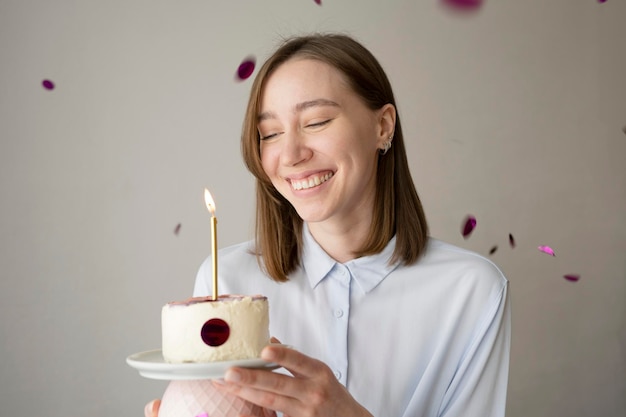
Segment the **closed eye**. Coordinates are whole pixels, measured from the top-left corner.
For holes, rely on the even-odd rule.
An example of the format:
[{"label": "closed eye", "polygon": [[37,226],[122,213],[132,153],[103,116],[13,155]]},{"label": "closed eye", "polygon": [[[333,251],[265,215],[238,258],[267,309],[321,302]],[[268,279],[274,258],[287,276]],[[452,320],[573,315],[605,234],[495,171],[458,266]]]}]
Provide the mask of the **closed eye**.
[{"label": "closed eye", "polygon": [[260,141],[262,141],[272,139],[276,137],[282,133],[283,132],[276,132],[274,133],[270,133],[266,135],[259,133],[259,137]]},{"label": "closed eye", "polygon": [[328,119],[320,122],[311,123],[305,126],[306,127],[312,127],[312,128],[324,126],[332,121],[332,119]]}]

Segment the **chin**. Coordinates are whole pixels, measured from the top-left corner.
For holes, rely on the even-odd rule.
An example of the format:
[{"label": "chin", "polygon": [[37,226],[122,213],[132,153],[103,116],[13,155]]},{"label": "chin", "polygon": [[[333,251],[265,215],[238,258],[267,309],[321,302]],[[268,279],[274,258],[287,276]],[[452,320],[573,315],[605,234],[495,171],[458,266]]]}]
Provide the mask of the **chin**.
[{"label": "chin", "polygon": [[304,222],[311,223],[315,223],[324,221],[327,217],[325,215],[321,215],[319,211],[315,213],[315,211],[310,209],[304,210],[299,210],[296,206],[296,210],[299,216]]}]

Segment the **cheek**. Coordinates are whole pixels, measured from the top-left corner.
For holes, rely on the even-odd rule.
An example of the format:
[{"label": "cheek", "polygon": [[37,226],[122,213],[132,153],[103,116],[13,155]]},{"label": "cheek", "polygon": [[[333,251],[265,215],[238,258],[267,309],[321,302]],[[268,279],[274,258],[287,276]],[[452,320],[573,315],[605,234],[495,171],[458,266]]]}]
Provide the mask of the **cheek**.
[{"label": "cheek", "polygon": [[262,167],[266,174],[271,178],[275,174],[276,170],[278,154],[277,154],[276,150],[269,146],[265,146],[261,145],[260,150],[260,155],[261,163]]}]

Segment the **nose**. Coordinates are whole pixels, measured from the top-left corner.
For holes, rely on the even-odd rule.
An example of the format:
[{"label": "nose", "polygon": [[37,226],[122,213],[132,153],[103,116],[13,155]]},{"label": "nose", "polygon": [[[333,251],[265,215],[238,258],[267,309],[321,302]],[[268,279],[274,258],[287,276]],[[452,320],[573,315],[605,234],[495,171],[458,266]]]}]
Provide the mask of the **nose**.
[{"label": "nose", "polygon": [[313,153],[311,148],[307,145],[305,136],[296,131],[294,132],[286,133],[283,138],[281,153],[280,155],[281,163],[286,166],[295,166],[310,159]]}]

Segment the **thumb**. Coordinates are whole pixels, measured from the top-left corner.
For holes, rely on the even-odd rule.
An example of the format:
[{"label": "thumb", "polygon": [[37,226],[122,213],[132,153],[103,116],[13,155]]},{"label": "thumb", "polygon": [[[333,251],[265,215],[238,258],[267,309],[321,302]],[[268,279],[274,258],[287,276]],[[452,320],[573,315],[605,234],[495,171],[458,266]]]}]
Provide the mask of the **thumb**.
[{"label": "thumb", "polygon": [[145,406],[144,411],[144,416],[147,417],[158,417],[158,412],[160,407],[161,401],[160,399],[155,399],[150,402]]}]

